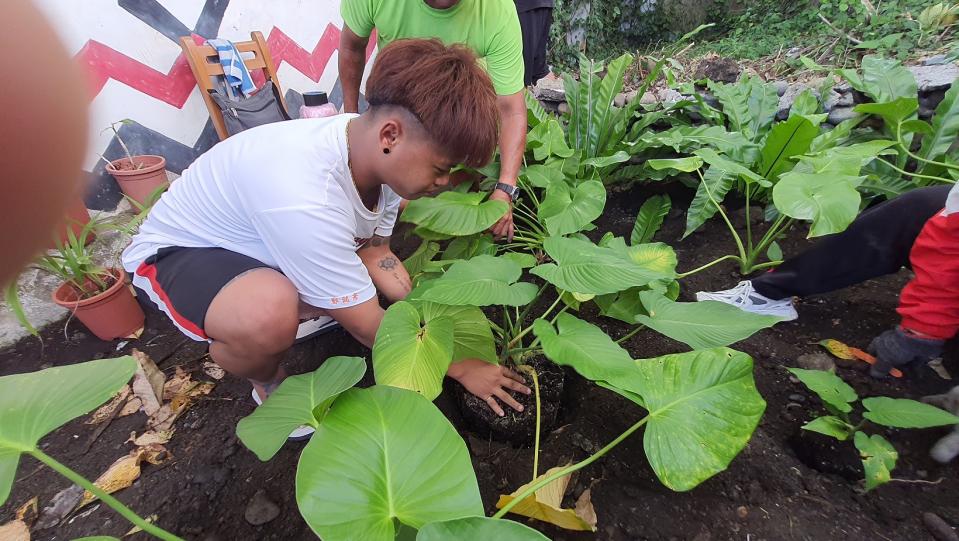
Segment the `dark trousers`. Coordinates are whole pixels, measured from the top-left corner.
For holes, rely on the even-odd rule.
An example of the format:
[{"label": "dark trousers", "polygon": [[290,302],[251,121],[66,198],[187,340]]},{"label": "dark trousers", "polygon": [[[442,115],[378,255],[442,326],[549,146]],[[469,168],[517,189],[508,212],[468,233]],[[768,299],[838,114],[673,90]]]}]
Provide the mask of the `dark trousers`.
[{"label": "dark trousers", "polygon": [[760,294],[776,300],[794,296],[805,296],[830,292],[874,278],[897,272],[903,267],[908,267],[911,248],[927,220],[943,209],[951,186],[936,186],[916,189],[866,210],[844,232],[824,237],[802,253],[786,260],[774,270],[752,280],[753,287]]},{"label": "dark trousers", "polygon": [[522,32],[524,67],[524,85],[529,86],[535,84],[538,80],[550,73],[546,56],[552,18],[552,8],[536,8],[518,13]]}]

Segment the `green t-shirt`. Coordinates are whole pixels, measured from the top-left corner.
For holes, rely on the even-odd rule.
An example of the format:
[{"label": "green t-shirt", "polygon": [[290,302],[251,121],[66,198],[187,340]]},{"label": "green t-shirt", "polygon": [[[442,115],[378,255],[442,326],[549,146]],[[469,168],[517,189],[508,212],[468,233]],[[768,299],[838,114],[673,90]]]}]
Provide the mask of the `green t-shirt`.
[{"label": "green t-shirt", "polygon": [[446,44],[461,43],[471,48],[484,62],[498,95],[510,95],[524,89],[524,66],[522,52],[522,35],[516,9],[512,0],[462,0],[452,8],[440,10],[431,7],[423,0],[341,0],[341,14],[346,24],[357,36],[366,37],[376,28],[378,44],[380,48],[399,38],[437,38]]}]

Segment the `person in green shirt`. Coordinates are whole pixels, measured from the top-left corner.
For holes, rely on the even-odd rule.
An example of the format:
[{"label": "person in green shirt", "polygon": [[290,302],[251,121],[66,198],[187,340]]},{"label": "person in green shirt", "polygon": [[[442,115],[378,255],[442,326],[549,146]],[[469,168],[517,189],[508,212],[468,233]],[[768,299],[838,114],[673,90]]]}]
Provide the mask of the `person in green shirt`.
[{"label": "person in green shirt", "polygon": [[[366,62],[366,49],[373,30],[377,31],[377,45],[381,48],[395,40],[406,38],[437,38],[446,44],[461,43],[472,49],[483,62],[496,90],[500,124],[499,146],[501,157],[499,181],[490,197],[511,204],[516,195],[516,184],[526,145],[527,121],[525,99],[523,45],[521,29],[515,6],[511,0],[341,0],[341,13],[345,23],[340,36],[338,67],[343,91],[344,111],[350,113],[358,112],[359,89]],[[495,237],[512,239],[514,227],[511,209],[491,230]]]}]

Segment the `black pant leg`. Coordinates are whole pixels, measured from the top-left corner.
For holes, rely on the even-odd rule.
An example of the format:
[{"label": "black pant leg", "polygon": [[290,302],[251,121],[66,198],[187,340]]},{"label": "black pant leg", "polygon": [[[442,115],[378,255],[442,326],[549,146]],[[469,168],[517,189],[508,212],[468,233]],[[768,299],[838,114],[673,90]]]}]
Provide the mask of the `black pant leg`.
[{"label": "black pant leg", "polygon": [[788,259],[773,271],[751,280],[756,292],[772,299],[827,293],[877,277],[897,272],[909,263],[909,254],[913,244],[926,221],[943,208],[951,186],[935,186],[916,189],[866,210],[844,232],[824,237],[811,247],[798,255]]}]

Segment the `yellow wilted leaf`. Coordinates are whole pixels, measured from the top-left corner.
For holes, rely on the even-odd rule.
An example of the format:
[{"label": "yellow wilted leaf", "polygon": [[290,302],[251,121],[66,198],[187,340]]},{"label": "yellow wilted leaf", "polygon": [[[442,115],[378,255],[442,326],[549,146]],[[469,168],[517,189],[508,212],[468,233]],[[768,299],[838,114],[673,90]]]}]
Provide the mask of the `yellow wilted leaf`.
[{"label": "yellow wilted leaf", "polygon": [[112,400],[95,411],[85,423],[86,424],[98,424],[110,418],[117,406],[118,408],[121,404],[125,404],[129,397],[131,390],[129,385],[125,385],[113,398]]},{"label": "yellow wilted leaf", "polygon": [[[94,484],[105,492],[111,494],[132,485],[135,480],[139,478],[141,472],[140,463],[146,461],[152,464],[160,464],[168,454],[165,448],[161,445],[150,445],[142,447],[138,447],[129,454],[116,460],[105,472],[98,477]],[[81,508],[98,498],[86,490],[77,508]]]},{"label": "yellow wilted leaf", "polygon": [[38,496],[35,496],[22,505],[16,512],[16,519],[32,525],[36,520],[38,516]]},{"label": "yellow wilted leaf", "polygon": [[[561,505],[570,479],[570,475],[565,475],[547,484],[510,509],[510,512],[543,521],[569,530],[582,531],[596,531],[596,516],[591,503],[587,489],[577,502],[576,509],[563,509]],[[566,467],[560,466],[549,470],[532,481],[520,487],[510,495],[501,495],[496,505],[499,510],[511,502],[521,493],[533,484]]]},{"label": "yellow wilted leaf", "polygon": [[[845,360],[860,360],[871,365],[876,362],[875,357],[868,353],[858,348],[852,347],[844,343],[834,339],[827,339],[819,342],[827,351],[837,358]],[[901,378],[904,374],[899,370],[894,368],[890,370],[890,375],[897,378]]]}]

